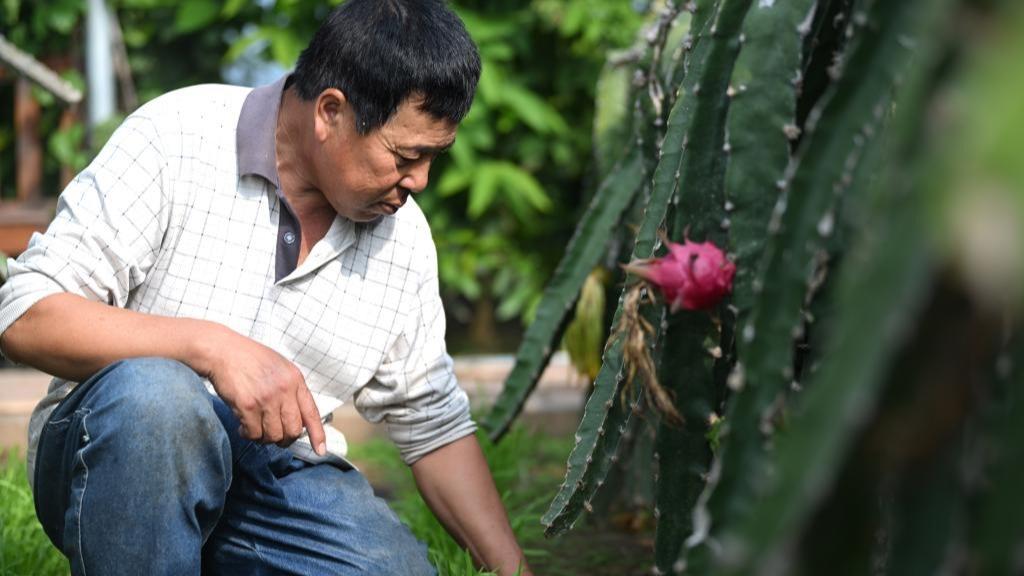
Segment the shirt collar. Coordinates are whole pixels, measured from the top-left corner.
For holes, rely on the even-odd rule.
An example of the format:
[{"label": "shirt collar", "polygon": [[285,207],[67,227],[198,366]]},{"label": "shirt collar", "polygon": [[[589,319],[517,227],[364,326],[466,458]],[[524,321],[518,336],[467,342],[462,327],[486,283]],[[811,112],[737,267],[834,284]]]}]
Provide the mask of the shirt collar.
[{"label": "shirt collar", "polygon": [[259,175],[280,189],[280,182],[276,164],[276,154],[275,137],[278,113],[283,92],[290,75],[284,75],[274,83],[255,88],[249,93],[243,104],[238,121],[236,133],[237,166],[239,176],[250,175]]}]

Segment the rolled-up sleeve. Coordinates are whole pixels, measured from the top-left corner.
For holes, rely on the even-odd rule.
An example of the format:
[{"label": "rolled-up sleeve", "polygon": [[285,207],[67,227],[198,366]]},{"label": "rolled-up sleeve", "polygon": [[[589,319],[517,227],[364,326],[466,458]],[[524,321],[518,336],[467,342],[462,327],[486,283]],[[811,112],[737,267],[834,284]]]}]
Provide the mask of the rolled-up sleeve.
[{"label": "rolled-up sleeve", "polygon": [[153,121],[146,114],[136,113],[120,126],[91,164],[72,181],[59,197],[55,216],[45,233],[33,235],[26,250],[17,259],[9,262],[9,278],[0,289],[0,333],[4,332],[33,305],[44,297],[57,293],[71,293],[122,308],[127,303],[130,291],[145,280],[147,272],[155,261],[169,217],[162,177],[165,163]]},{"label": "rolled-up sleeve", "polygon": [[389,435],[398,448],[404,461],[410,465],[432,451],[474,432],[477,428],[471,418],[468,397],[458,385],[454,372],[452,359],[447,353],[445,343],[445,318],[438,289],[436,253],[428,236],[423,246],[430,246],[423,258],[425,272],[413,297],[416,305],[407,318],[403,331],[385,357],[385,362],[379,367],[373,380],[355,396],[355,407],[370,422],[384,422]]}]

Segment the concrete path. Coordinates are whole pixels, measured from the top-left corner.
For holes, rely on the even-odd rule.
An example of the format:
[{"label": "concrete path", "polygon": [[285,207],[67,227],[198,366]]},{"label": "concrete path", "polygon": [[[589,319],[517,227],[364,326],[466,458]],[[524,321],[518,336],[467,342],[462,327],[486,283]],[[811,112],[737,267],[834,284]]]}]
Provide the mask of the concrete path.
[{"label": "concrete path", "polygon": [[[542,376],[539,386],[526,405],[522,419],[528,425],[554,434],[571,433],[575,428],[579,412],[584,401],[585,384],[572,368],[565,353],[557,353]],[[27,429],[29,417],[35,405],[45,394],[51,377],[33,369],[21,368],[0,369],[0,450],[13,447],[24,453],[27,440]],[[455,371],[461,385],[466,391],[478,413],[490,406],[500,392],[505,379],[513,364],[512,356],[499,355],[495,356],[472,356],[455,358]],[[344,432],[350,443],[355,443],[370,437],[382,435],[382,430],[368,423],[350,406],[345,406],[335,412],[332,424]]]}]

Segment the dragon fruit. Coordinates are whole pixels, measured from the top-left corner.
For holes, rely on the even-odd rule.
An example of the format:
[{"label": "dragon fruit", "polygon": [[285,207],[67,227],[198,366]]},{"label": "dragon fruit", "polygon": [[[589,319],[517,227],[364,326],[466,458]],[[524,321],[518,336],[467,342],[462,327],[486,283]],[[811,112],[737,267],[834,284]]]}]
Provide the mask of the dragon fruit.
[{"label": "dragon fruit", "polygon": [[718,304],[725,295],[731,292],[736,267],[713,242],[694,243],[686,239],[683,244],[666,242],[670,252],[663,257],[634,262],[624,267],[627,271],[641,277],[659,288],[672,312],[677,312],[680,308],[692,310],[707,310]]}]

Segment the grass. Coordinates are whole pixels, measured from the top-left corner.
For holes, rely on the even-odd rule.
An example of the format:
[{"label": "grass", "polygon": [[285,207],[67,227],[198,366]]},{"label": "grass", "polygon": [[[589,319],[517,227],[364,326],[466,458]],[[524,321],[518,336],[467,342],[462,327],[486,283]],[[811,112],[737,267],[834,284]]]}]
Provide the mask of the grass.
[{"label": "grass", "polygon": [[[521,428],[515,428],[497,445],[490,443],[482,433],[477,435],[491,468],[496,485],[508,511],[513,530],[531,563],[548,553],[537,546],[543,541],[543,528],[538,521],[560,480],[565,457],[571,446],[571,438],[557,439],[530,433]],[[416,490],[410,471],[401,461],[394,446],[386,440],[371,440],[351,449],[350,456],[367,474],[377,490],[384,493],[393,509],[419,539],[427,544],[431,560],[437,568],[440,576],[471,576],[491,573],[478,571],[473,565],[469,554],[458,546],[434,517]]]},{"label": "grass", "polygon": [[0,576],[44,576],[57,575],[66,576],[69,572],[68,562],[51,544],[36,519],[33,499],[28,485],[25,459],[19,454],[4,451],[0,456]]},{"label": "grass", "polygon": [[[542,528],[538,520],[560,480],[565,457],[571,445],[571,439],[557,439],[529,433],[517,427],[498,445],[493,445],[481,434],[479,438],[508,511],[513,528],[531,563],[547,553],[536,546],[543,540]],[[465,576],[487,574],[474,568],[470,556],[453,541],[433,516],[417,492],[409,469],[401,460],[395,447],[388,440],[370,440],[352,448],[350,455],[371,479],[387,479],[373,482],[389,499],[391,506],[419,539],[428,545],[431,559],[441,576]],[[35,517],[34,505],[28,485],[24,458],[20,454],[0,453],[0,576],[66,576],[69,572],[67,560],[52,546]]]}]

